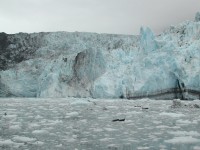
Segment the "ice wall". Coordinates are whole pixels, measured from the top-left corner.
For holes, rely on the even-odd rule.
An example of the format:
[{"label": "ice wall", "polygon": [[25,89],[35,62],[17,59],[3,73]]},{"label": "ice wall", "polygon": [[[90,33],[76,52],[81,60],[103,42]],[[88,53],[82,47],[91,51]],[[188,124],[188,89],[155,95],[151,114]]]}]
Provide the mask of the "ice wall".
[{"label": "ice wall", "polygon": [[[0,34],[0,97],[8,97],[12,96],[17,97],[82,97],[105,98],[121,98],[138,97],[158,94],[162,98],[171,99],[181,94],[186,98],[194,99],[199,97],[198,93],[200,90],[200,30],[199,13],[196,14],[195,21],[187,21],[176,26],[172,26],[161,34],[156,36],[153,33],[149,28],[142,27],[139,36],[119,35],[74,32],[36,33],[30,34],[22,33],[10,35],[3,33]],[[186,89],[193,90],[193,92],[185,92]]]},{"label": "ice wall", "polygon": [[195,17],[195,21],[198,21],[196,22],[200,21],[200,12],[197,12]]}]

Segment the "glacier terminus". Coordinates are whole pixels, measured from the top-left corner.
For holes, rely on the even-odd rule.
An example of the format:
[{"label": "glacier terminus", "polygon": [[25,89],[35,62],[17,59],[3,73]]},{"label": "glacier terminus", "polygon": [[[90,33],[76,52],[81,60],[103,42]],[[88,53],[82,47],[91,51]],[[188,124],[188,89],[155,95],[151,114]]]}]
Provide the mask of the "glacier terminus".
[{"label": "glacier terminus", "polygon": [[58,32],[34,33],[30,34],[24,33],[12,34],[0,33],[0,97],[17,97],[60,98],[71,97],[84,98],[88,97],[95,98],[128,98],[133,99],[147,97],[157,99],[172,99],[176,98],[185,99],[200,99],[200,13],[197,13],[194,21],[186,21],[176,26],[171,26],[159,35],[155,35],[149,27],[141,27],[140,35],[123,35],[105,34],[72,32]]}]

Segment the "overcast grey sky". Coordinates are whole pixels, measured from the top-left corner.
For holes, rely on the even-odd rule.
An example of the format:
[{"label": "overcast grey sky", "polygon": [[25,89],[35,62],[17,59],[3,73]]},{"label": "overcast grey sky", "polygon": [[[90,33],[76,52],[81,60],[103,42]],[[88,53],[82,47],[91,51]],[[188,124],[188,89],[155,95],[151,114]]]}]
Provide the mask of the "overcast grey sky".
[{"label": "overcast grey sky", "polygon": [[68,31],[78,31],[89,32],[106,33],[129,34],[138,34],[141,26],[149,26],[154,32],[158,33],[165,29],[171,25],[175,25],[185,20],[193,20],[196,12],[200,10],[200,0],[0,0],[0,32],[12,33],[23,32],[29,32]]}]

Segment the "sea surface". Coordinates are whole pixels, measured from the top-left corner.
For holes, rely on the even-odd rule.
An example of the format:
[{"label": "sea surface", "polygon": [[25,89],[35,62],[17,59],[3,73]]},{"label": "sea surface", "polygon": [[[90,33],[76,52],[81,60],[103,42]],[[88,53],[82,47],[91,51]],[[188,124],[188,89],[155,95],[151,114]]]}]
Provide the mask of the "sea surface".
[{"label": "sea surface", "polygon": [[23,150],[27,149],[32,150],[89,150],[146,150],[166,150],[170,149],[191,150],[200,150],[200,108],[197,107],[200,105],[200,100],[188,101],[181,101],[181,105],[177,107],[173,107],[173,100],[152,100],[148,99],[136,100],[124,100],[116,99],[112,100],[104,99],[99,100],[86,98],[85,99],[65,98],[61,99],[57,98],[42,99],[18,98],[0,98],[0,150],[9,150],[18,149]]}]

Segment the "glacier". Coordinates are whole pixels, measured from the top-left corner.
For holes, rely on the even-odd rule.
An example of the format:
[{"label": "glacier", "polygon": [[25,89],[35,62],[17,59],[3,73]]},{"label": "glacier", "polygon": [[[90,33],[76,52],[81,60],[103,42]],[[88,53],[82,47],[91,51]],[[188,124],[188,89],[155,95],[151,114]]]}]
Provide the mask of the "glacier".
[{"label": "glacier", "polygon": [[0,97],[27,97],[50,98],[58,98],[71,97],[84,98],[88,97],[95,98],[128,98],[133,99],[147,97],[157,99],[172,99],[176,98],[185,99],[200,99],[200,13],[197,13],[194,21],[186,21],[176,26],[171,26],[159,35],[155,35],[150,28],[141,26],[140,35],[126,35],[104,34],[73,32],[45,32],[28,34],[24,33],[10,34],[0,33]]}]

